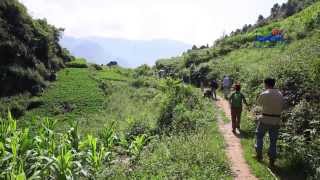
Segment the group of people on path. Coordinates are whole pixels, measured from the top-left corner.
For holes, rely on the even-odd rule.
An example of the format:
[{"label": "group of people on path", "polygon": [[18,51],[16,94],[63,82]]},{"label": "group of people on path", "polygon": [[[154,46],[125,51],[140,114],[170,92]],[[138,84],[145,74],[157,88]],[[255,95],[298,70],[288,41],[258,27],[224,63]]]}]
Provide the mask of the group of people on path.
[{"label": "group of people on path", "polygon": [[[268,154],[269,156],[269,165],[273,168],[277,155],[277,142],[281,120],[281,114],[283,110],[284,102],[283,95],[279,90],[275,88],[276,80],[272,78],[266,78],[264,81],[265,90],[258,96],[256,100],[256,104],[262,108],[262,113],[257,116],[256,137],[256,142],[255,147],[256,153],[256,157],[258,161],[262,161],[263,157],[262,153],[263,145],[264,138],[266,133],[269,133],[269,138],[270,142]],[[234,90],[231,94],[230,92],[233,84],[232,79],[228,76],[224,76],[222,83],[222,87],[225,99],[229,101],[231,113],[232,127],[232,132],[236,134],[237,128],[239,132],[241,132],[240,127],[241,117],[243,105],[249,106],[246,99],[244,95],[241,91],[241,86],[238,82],[234,86]],[[211,89],[214,99],[217,99],[216,92],[218,88],[218,84],[216,80],[211,81]]]}]

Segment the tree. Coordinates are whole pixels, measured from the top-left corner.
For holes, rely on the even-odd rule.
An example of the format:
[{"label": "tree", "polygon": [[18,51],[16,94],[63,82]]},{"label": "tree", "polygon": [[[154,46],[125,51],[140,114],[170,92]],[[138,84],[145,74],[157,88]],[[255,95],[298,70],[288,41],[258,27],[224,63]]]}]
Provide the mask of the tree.
[{"label": "tree", "polygon": [[242,32],[246,32],[251,28],[251,24],[247,25],[248,24],[245,24],[242,29]]},{"label": "tree", "polygon": [[192,50],[197,50],[198,49],[196,45],[193,45],[192,48]]},{"label": "tree", "polygon": [[258,18],[256,25],[257,24],[259,26],[260,26],[264,25],[265,21],[265,19],[263,15],[259,15]]},{"label": "tree", "polygon": [[270,14],[271,19],[275,19],[279,18],[280,5],[277,3],[275,4],[274,5],[271,9],[271,16]]}]

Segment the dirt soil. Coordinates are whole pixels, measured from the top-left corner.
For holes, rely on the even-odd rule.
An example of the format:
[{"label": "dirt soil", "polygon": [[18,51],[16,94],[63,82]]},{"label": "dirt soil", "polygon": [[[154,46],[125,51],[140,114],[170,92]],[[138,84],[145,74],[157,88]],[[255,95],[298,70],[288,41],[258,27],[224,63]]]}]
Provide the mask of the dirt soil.
[{"label": "dirt soil", "polygon": [[[226,145],[226,153],[230,163],[232,172],[233,172],[235,180],[255,180],[257,179],[250,171],[248,164],[246,163],[240,141],[240,134],[233,134],[232,129],[231,120],[229,123],[225,124],[223,121],[223,117],[219,116],[221,117],[218,117],[219,123],[219,129],[221,133],[224,137]],[[216,102],[216,105],[223,110],[226,116],[230,119],[231,119],[230,109],[228,101],[223,99],[220,96]]]}]

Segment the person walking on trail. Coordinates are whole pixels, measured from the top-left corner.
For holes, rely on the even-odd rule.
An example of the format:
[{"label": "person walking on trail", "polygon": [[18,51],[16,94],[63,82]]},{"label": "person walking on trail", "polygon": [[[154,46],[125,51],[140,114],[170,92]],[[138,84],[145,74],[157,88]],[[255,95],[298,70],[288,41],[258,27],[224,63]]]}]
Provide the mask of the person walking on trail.
[{"label": "person walking on trail", "polygon": [[227,99],[230,92],[230,88],[232,84],[231,82],[231,78],[230,80],[229,76],[224,76],[222,85],[223,87],[223,91],[225,99]]},{"label": "person walking on trail", "polygon": [[257,160],[260,161],[263,159],[262,151],[263,149],[263,139],[267,131],[269,134],[270,144],[268,153],[269,157],[269,163],[270,167],[274,167],[275,162],[277,154],[276,146],[281,120],[280,116],[282,112],[284,102],[282,94],[279,90],[274,88],[275,84],[275,79],[268,78],[264,80],[265,87],[265,91],[261,93],[257,99],[257,104],[262,107],[262,114],[257,118],[258,122],[256,133],[256,145],[255,145],[257,156]]},{"label": "person walking on trail", "polygon": [[242,108],[243,102],[247,107],[248,105],[248,104],[246,100],[244,95],[241,92],[241,88],[240,84],[236,84],[235,87],[235,92],[231,94],[230,98],[229,99],[231,110],[232,128],[232,132],[235,133],[236,133],[236,129],[238,129],[240,133],[240,123],[241,118]]},{"label": "person walking on trail", "polygon": [[215,79],[211,81],[211,87],[212,95],[215,101],[216,99],[217,101],[216,91],[218,88],[218,84],[216,80]]}]

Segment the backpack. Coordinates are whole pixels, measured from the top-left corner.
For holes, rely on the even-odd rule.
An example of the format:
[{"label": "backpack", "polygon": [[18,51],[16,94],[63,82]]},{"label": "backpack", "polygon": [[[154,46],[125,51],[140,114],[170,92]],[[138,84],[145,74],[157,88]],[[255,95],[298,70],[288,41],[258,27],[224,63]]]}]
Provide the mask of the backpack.
[{"label": "backpack", "polygon": [[235,107],[238,108],[242,107],[242,101],[244,97],[242,93],[238,92],[236,92],[232,94],[230,98],[231,106],[231,107]]}]

